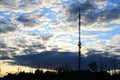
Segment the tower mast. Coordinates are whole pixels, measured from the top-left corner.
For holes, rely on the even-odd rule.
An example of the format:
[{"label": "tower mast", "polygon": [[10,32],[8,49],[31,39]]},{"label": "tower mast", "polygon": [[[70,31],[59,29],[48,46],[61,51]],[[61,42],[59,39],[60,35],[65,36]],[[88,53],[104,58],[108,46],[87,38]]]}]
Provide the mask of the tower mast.
[{"label": "tower mast", "polygon": [[79,7],[79,15],[78,13],[79,17],[79,25],[78,23],[79,30],[78,28],[79,32],[79,36],[78,47],[78,51],[79,49],[78,54],[78,69],[80,72],[81,68],[81,35],[80,37],[81,33],[80,31],[81,29],[81,20],[80,22],[81,18],[81,14],[80,9]]}]

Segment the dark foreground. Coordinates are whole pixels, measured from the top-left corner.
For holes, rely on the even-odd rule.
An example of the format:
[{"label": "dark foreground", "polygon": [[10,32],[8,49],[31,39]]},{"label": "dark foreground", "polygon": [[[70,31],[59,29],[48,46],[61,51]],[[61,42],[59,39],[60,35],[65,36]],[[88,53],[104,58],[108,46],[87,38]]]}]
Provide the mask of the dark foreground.
[{"label": "dark foreground", "polygon": [[10,74],[10,73],[2,78],[0,78],[0,80],[120,80],[120,73],[111,75],[108,73],[104,71],[98,72],[83,71],[80,72],[76,71],[58,71],[57,73],[55,72],[47,72],[43,73],[43,71],[36,70],[35,73],[29,73],[21,72],[17,74]]}]

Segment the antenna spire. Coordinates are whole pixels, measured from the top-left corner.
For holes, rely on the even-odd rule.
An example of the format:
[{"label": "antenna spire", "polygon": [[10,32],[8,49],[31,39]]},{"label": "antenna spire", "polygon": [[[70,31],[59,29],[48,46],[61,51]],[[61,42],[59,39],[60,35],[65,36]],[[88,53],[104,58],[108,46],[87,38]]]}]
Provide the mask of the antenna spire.
[{"label": "antenna spire", "polygon": [[80,7],[79,10],[79,15],[78,13],[79,17],[79,26],[78,24],[79,30],[79,37],[78,48],[79,52],[78,53],[78,69],[80,72],[81,68],[81,36],[80,38],[81,32],[80,33],[81,27],[81,16]]}]

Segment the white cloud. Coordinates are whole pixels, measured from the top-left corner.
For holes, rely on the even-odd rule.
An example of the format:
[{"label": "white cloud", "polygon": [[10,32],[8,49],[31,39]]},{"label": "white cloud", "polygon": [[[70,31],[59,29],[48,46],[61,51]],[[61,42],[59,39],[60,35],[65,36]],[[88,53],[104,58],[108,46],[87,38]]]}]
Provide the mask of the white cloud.
[{"label": "white cloud", "polygon": [[96,4],[98,7],[98,9],[105,9],[106,5],[107,7],[108,1],[106,0],[92,0],[94,4]]},{"label": "white cloud", "polygon": [[0,19],[6,18],[5,17],[0,15]]},{"label": "white cloud", "polygon": [[91,39],[89,38],[94,39],[99,35],[91,34],[83,34],[82,33],[81,38],[85,39],[83,38],[88,38]]},{"label": "white cloud", "polygon": [[[74,52],[78,50],[77,46],[78,36],[78,22],[72,21],[72,22],[65,20],[67,19],[65,13],[64,13],[68,7],[69,3],[67,6],[65,4],[61,4],[62,1],[60,0],[57,1],[53,0],[43,0],[45,1],[37,0],[31,0],[33,1],[28,0],[24,1],[21,3],[17,0],[14,0],[14,5],[11,0],[7,0],[1,2],[0,10],[7,10],[9,15],[11,15],[11,19],[10,17],[11,22],[4,24],[5,28],[8,25],[15,27],[14,33],[10,28],[8,31],[9,33],[0,34],[2,37],[3,35],[2,39],[8,47],[14,47],[18,49],[19,50],[15,50],[15,53],[17,53],[17,55],[23,53],[24,48],[30,48],[35,49],[32,47],[34,43],[35,44],[39,43],[43,45],[47,49],[39,49],[37,47],[35,51],[52,50],[53,48],[57,48],[61,51],[72,51]],[[97,49],[102,50],[104,51],[105,49],[103,44],[100,43],[103,42],[102,39],[98,40],[96,38],[100,36],[98,34],[84,33],[83,34],[82,32],[81,37],[83,41],[84,42],[84,39],[89,41],[82,44],[82,51],[83,53],[87,52],[87,48],[90,49],[88,48],[96,49],[96,45],[97,47]],[[107,26],[108,22],[98,21],[100,20],[96,21],[92,24],[88,25],[82,25],[80,29],[88,32],[91,31],[96,31],[94,32],[100,31],[105,33],[105,32],[114,30],[116,28],[114,27],[109,27]],[[92,0],[91,3],[93,3],[97,5],[98,9],[104,9],[106,5],[108,5],[107,1],[105,0]],[[120,39],[119,35],[115,35],[111,41],[109,40],[107,41],[105,46],[111,44],[118,45]],[[48,14],[48,11],[47,13],[42,11],[43,9],[41,8],[47,8],[51,10],[55,15],[55,17],[54,17],[56,21],[52,22],[52,18],[48,18],[46,14]],[[31,31],[35,31],[33,30],[38,30],[40,34],[35,34],[33,35]],[[120,24],[119,23],[119,19],[115,19],[117,20],[112,20],[111,24],[113,22]],[[23,15],[23,17],[16,14],[18,13]],[[48,47],[50,46],[57,46],[55,47]],[[0,29],[2,29],[1,31],[5,31],[1,28]],[[11,12],[15,12],[14,14]],[[90,38],[91,42],[89,40]],[[9,5],[4,5],[7,4]],[[50,38],[49,36],[50,34]]]},{"label": "white cloud", "polygon": [[39,9],[44,7],[49,8],[53,6],[55,4],[61,3],[61,0],[56,0],[58,1],[54,0],[48,0],[50,1],[46,0],[43,1],[39,0],[3,0],[1,1],[0,2],[0,8],[1,6],[0,10],[4,11],[17,12],[21,12],[25,13],[30,12],[37,10],[39,10]]},{"label": "white cloud", "polygon": [[112,46],[116,46],[120,44],[120,34],[117,34],[110,39],[112,40],[107,40],[106,45],[107,45],[110,46],[108,45]]}]

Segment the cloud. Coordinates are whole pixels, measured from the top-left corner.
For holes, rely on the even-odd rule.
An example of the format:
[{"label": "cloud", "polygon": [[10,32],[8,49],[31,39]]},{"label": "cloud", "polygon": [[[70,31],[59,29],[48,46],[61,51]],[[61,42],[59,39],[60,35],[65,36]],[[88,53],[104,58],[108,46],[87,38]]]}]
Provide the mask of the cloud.
[{"label": "cloud", "polygon": [[105,10],[97,14],[98,18],[102,21],[102,20],[105,21],[110,21],[108,22],[115,20],[115,19],[119,19],[120,17],[120,6],[118,6],[110,10]]},{"label": "cloud", "polygon": [[[14,61],[15,61],[14,65],[17,64],[15,65],[19,64],[25,66],[37,67],[52,68],[65,67],[66,64],[68,64],[71,69],[77,69],[77,53],[69,52],[65,52],[49,51],[46,51],[42,52],[38,54],[31,54],[18,56],[14,56]],[[87,56],[83,56],[82,54],[82,68],[87,69],[88,69],[88,64],[92,62],[93,61],[95,61],[99,67],[100,66],[102,62],[105,66],[106,64],[105,69],[114,68],[113,64],[114,62],[114,57],[109,54],[110,53],[104,52],[104,53],[101,51],[93,50],[89,50],[88,54]],[[117,63],[120,62],[120,60],[116,58],[116,61]],[[11,63],[10,63],[11,65],[13,64]],[[120,67],[120,65],[117,66]],[[101,54],[102,53],[104,54]]]},{"label": "cloud", "polygon": [[10,56],[19,55],[23,55],[31,53],[36,53],[46,50],[47,46],[48,47],[50,46],[46,43],[51,42],[48,40],[52,37],[51,36],[47,36],[46,34],[46,36],[42,35],[34,35],[23,33],[14,32],[4,35],[1,36],[0,52],[1,55],[6,54]]},{"label": "cloud", "polygon": [[[69,63],[71,60],[74,64],[76,59],[73,57],[72,58],[72,54],[74,57],[73,53],[69,54],[71,53],[63,52],[64,53],[51,51],[46,51],[44,52],[43,52],[39,54],[31,54],[23,56],[14,56],[14,60],[18,62],[17,63],[21,64],[22,65],[30,66],[31,65],[33,67],[43,67],[52,68],[56,68],[64,65],[64,63]],[[64,59],[65,59],[67,60],[65,62]],[[24,62],[21,61],[24,60]],[[69,58],[67,59],[65,58]],[[70,64],[72,64],[71,62]]]},{"label": "cloud", "polygon": [[109,45],[103,48],[105,49],[102,51],[110,53],[112,55],[120,56],[119,52],[120,54],[120,46],[118,45]]},{"label": "cloud", "polygon": [[[25,53],[25,54],[30,54],[33,53],[34,54],[34,53],[38,53],[40,51],[41,52],[42,50],[45,50],[46,49],[46,46],[44,44],[41,44],[41,43],[32,43],[32,45],[24,46],[25,47],[23,51],[23,53]],[[22,45],[20,47],[22,47]],[[41,51],[40,51],[41,50]]]},{"label": "cloud", "polygon": [[116,46],[120,44],[120,34],[118,34],[114,35],[111,39],[112,40],[107,40],[106,43],[106,45],[110,46],[110,45],[112,46]]},{"label": "cloud", "polygon": [[6,55],[1,55],[0,58],[0,60],[10,60],[13,59],[8,56]]},{"label": "cloud", "polygon": [[0,48],[6,48],[6,45],[2,42],[0,40]]},{"label": "cloud", "polygon": [[0,22],[0,33],[4,33],[16,31],[17,29],[17,25],[12,23],[11,21],[7,21],[5,22]]},{"label": "cloud", "polygon": [[61,3],[61,0],[56,1],[54,0],[48,0],[50,1],[46,0],[42,1],[43,0],[13,0],[15,1],[11,0],[4,0],[6,1],[2,0],[0,2],[0,8],[1,6],[0,10],[4,11],[13,12],[20,12],[25,13],[32,12],[36,10],[38,10],[44,7],[49,8],[53,6],[53,4],[56,4]]},{"label": "cloud", "polygon": [[94,5],[89,2],[82,3],[76,2],[77,3],[70,4],[66,10],[66,14],[68,18],[69,22],[70,21],[76,20],[78,16],[79,10],[80,8],[81,13],[84,14],[94,11],[96,9]]},{"label": "cloud", "polygon": [[98,9],[100,9],[104,10],[107,5],[111,3],[107,3],[109,2],[106,0],[90,0],[92,1],[86,0],[88,1],[95,4],[96,5]]},{"label": "cloud", "polygon": [[[20,52],[25,48],[30,49],[28,48],[32,49],[31,48],[35,50],[35,51],[39,49],[44,50],[46,50],[44,49],[50,45],[47,43],[50,43],[50,39],[52,38],[52,35],[49,34],[49,35],[45,33],[41,33],[43,32],[37,34],[35,33],[36,34],[32,33],[36,31],[30,32],[24,32],[18,31],[14,31],[14,32],[3,34],[1,36],[1,40],[3,43],[3,40],[6,46],[7,44],[7,50],[11,49],[10,48],[10,47],[17,48],[16,52]],[[5,49],[6,49],[6,48],[2,48]],[[12,54],[11,52],[10,54]],[[23,53],[19,53],[21,54]]]},{"label": "cloud", "polygon": [[40,0],[24,0],[26,1],[22,0],[1,0],[0,2],[1,6],[0,10],[6,11],[10,11],[11,13],[11,11],[16,12],[30,12],[34,10],[35,9],[39,8],[42,3],[42,1]]},{"label": "cloud", "polygon": [[33,18],[28,17],[30,16],[25,15],[24,16],[20,16],[16,19],[20,22],[23,23],[24,27],[27,26],[28,27],[32,26],[33,27],[35,23],[36,25],[36,20]]},{"label": "cloud", "polygon": [[9,53],[5,50],[0,50],[0,54],[6,54]]},{"label": "cloud", "polygon": [[[19,2],[16,1],[16,5],[13,10],[13,7],[6,7],[5,5],[1,5],[5,7],[1,9],[7,10],[8,13],[10,13],[6,16],[11,16],[10,19],[11,21],[8,23],[12,25],[14,23],[15,23],[17,27],[15,28],[16,30],[14,31],[10,30],[8,31],[4,31],[3,29],[0,31],[8,32],[3,35],[2,33],[3,38],[2,36],[3,41],[4,40],[8,47],[11,46],[15,48],[17,48],[17,50],[15,50],[15,53],[19,55],[20,54],[24,53],[24,51],[27,51],[22,48],[23,47],[28,48],[28,50],[32,48],[33,49],[36,51],[44,50],[50,50],[54,48],[50,47],[47,46],[51,46],[49,45],[54,46],[50,43],[55,41],[53,40],[55,36],[55,35],[59,35],[58,31],[60,30],[61,30],[62,33],[64,29],[60,29],[57,28],[57,26],[61,26],[62,24],[57,23],[57,25],[54,25],[55,27],[53,30],[52,26],[50,24],[52,19],[49,18],[48,12],[44,12],[43,7],[48,9],[52,8],[53,11],[55,11],[57,10],[56,9],[53,10],[53,8],[57,7],[59,7],[59,9],[57,11],[59,11],[62,8],[57,4],[62,2],[60,1],[62,0],[56,1],[51,0],[49,1],[33,0],[28,0],[24,1],[22,0]],[[32,45],[37,43],[33,43],[36,42],[40,42],[39,47],[39,49],[33,48]],[[37,30],[39,31],[36,35],[35,31]],[[59,30],[54,31],[55,28],[57,29]],[[7,33],[9,32],[13,32],[11,33]],[[2,4],[5,3],[4,1]],[[17,31],[18,28],[19,31]],[[7,23],[6,21],[5,24]],[[10,28],[11,29],[14,27]],[[10,6],[12,6],[11,4]],[[35,45],[37,46],[39,45]],[[56,13],[57,15],[57,12]],[[7,37],[8,36],[10,37]],[[13,45],[14,44],[16,45]]]},{"label": "cloud", "polygon": [[88,38],[91,39],[89,38],[93,39],[97,37],[99,35],[91,34],[82,34],[81,37],[84,38]]},{"label": "cloud", "polygon": [[19,0],[0,0],[0,8],[1,6],[0,10],[4,10],[3,11],[7,10],[11,9],[9,10],[13,10],[17,8],[19,3]]},{"label": "cloud", "polygon": [[4,18],[6,18],[4,16],[0,15],[0,21]]},{"label": "cloud", "polygon": [[112,21],[120,18],[120,13],[119,15],[120,11],[120,7],[119,6],[112,8],[114,9],[108,9],[110,10],[106,9],[100,10],[97,8],[100,6],[95,6],[96,4],[95,3],[97,2],[94,3],[87,1],[83,3],[81,3],[79,2],[70,4],[66,10],[66,14],[68,14],[66,16],[69,22],[70,21],[76,21],[78,16],[79,10],[80,8],[81,10],[81,24],[84,25],[91,25],[97,22],[98,23],[103,23],[112,22]]},{"label": "cloud", "polygon": [[[120,7],[116,5],[116,6],[108,8],[110,9],[105,8],[110,4],[105,0],[80,0],[76,3],[75,1],[69,1],[64,3],[60,3],[64,0],[57,0],[59,1],[51,0],[43,0],[45,1],[39,0],[20,0],[22,1],[14,0],[15,1],[10,0],[6,0],[6,1],[2,0],[0,3],[0,10],[3,11],[4,15],[3,16],[7,19],[4,21],[0,22],[0,40],[5,43],[0,43],[0,53],[2,56],[4,52],[5,53],[9,56],[15,57],[16,58],[15,62],[19,62],[22,64],[20,65],[35,66],[44,66],[42,65],[38,65],[36,64],[40,61],[35,60],[30,62],[29,58],[22,60],[23,57],[28,57],[33,55],[34,57],[33,58],[40,56],[36,54],[39,54],[42,56],[43,54],[41,55],[42,51],[53,51],[57,53],[68,52],[76,52],[78,49],[77,42],[78,44],[78,25],[76,19],[77,21],[78,11],[79,7],[83,7],[81,9],[81,23],[82,21],[81,30],[82,51],[82,55],[86,55],[90,56],[91,55],[85,53],[92,53],[87,49],[92,49],[101,50],[103,51],[98,51],[92,50],[94,54],[98,53],[102,54],[98,56],[100,56],[105,52],[112,54],[120,55],[119,54],[119,42],[120,40],[119,35],[114,36],[110,37],[114,39],[109,40],[105,38],[106,39],[101,38],[101,34],[107,34],[107,35],[103,37],[108,37],[109,32],[115,29],[114,25],[117,23],[116,29],[119,30],[118,28],[120,15],[119,16]],[[47,65],[47,59],[45,59],[45,62],[39,64],[45,64]],[[62,60],[63,59],[58,56],[56,57]],[[48,62],[48,65],[50,65],[54,63],[50,62],[50,64]],[[65,10],[66,15],[63,15],[63,14]],[[26,63],[22,63],[23,61],[24,60],[26,61]],[[110,22],[112,26],[107,26],[109,25]],[[96,32],[99,30],[100,34]],[[114,48],[112,47],[108,47],[110,46],[114,46]],[[54,53],[51,55],[50,56],[54,55]],[[64,66],[63,64],[60,66]],[[54,60],[54,58],[51,59]],[[47,52],[46,53],[49,55]],[[41,61],[43,60],[42,58]]]}]

